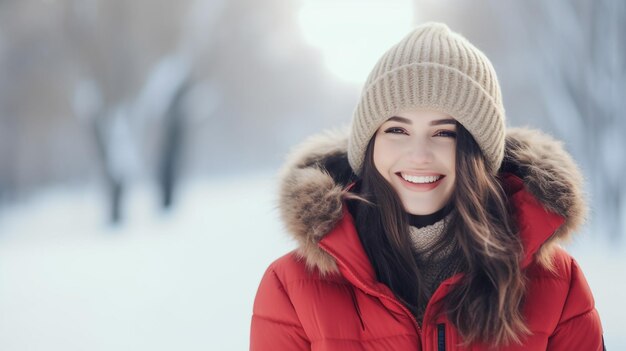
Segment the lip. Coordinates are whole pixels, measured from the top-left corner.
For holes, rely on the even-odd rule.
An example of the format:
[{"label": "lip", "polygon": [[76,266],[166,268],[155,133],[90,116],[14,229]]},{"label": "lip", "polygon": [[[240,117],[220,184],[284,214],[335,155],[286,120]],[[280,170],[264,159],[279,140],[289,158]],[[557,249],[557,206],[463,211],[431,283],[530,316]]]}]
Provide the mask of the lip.
[{"label": "lip", "polygon": [[404,179],[400,173],[396,173],[400,181],[404,187],[410,190],[420,192],[424,192],[432,190],[439,186],[444,179],[445,179],[445,175],[430,173],[416,173],[402,172],[407,175],[430,176],[442,176],[440,179],[432,183],[417,184],[409,182]]}]

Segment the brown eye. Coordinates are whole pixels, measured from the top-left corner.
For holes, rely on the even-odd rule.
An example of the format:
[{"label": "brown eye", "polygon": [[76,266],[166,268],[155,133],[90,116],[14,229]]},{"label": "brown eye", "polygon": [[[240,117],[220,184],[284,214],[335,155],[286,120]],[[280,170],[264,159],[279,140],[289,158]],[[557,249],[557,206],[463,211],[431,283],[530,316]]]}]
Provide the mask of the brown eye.
[{"label": "brown eye", "polygon": [[451,138],[456,138],[457,134],[456,132],[448,130],[441,130],[436,132],[435,136],[439,136]]},{"label": "brown eye", "polygon": [[385,130],[385,133],[398,134],[407,134],[405,130],[402,128],[396,127],[392,127]]}]

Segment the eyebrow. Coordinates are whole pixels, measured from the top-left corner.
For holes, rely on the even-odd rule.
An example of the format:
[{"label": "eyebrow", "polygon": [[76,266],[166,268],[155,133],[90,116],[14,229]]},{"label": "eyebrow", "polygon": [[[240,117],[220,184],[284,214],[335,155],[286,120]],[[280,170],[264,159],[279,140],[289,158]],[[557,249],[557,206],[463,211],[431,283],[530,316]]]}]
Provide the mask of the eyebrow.
[{"label": "eyebrow", "polygon": [[[440,125],[451,124],[456,125],[456,120],[454,119],[440,119],[438,120],[434,120],[429,123],[431,125]],[[386,120],[389,121],[395,121],[411,125],[413,123],[410,119],[398,116],[393,116]]]}]

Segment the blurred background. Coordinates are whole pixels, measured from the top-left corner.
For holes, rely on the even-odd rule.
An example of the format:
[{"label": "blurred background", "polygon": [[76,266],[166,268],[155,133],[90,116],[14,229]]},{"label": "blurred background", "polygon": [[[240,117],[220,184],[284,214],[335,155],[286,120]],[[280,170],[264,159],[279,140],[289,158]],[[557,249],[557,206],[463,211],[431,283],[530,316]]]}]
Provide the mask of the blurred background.
[{"label": "blurred background", "polygon": [[294,247],[280,223],[276,206],[276,174],[289,148],[315,132],[348,124],[365,78],[380,55],[417,24],[433,20],[445,22],[485,52],[496,68],[502,86],[508,125],[539,128],[562,140],[584,172],[591,213],[586,226],[567,247],[581,264],[595,296],[609,350],[626,349],[626,335],[623,328],[626,255],[626,188],[620,184],[626,169],[626,64],[626,2],[618,0],[529,1],[409,0],[179,0],[0,0],[0,350],[246,350],[252,305],[258,283],[268,263]]}]

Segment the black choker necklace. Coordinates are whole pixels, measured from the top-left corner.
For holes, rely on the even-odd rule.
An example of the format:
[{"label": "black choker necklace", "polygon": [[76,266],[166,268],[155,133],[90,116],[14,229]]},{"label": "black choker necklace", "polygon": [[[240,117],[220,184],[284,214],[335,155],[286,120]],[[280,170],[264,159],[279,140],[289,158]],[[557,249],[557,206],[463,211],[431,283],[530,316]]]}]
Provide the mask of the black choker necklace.
[{"label": "black choker necklace", "polygon": [[445,206],[437,212],[431,214],[425,215],[416,215],[407,213],[409,222],[409,225],[419,228],[422,228],[435,223],[439,221],[449,214],[451,210],[451,206]]}]

